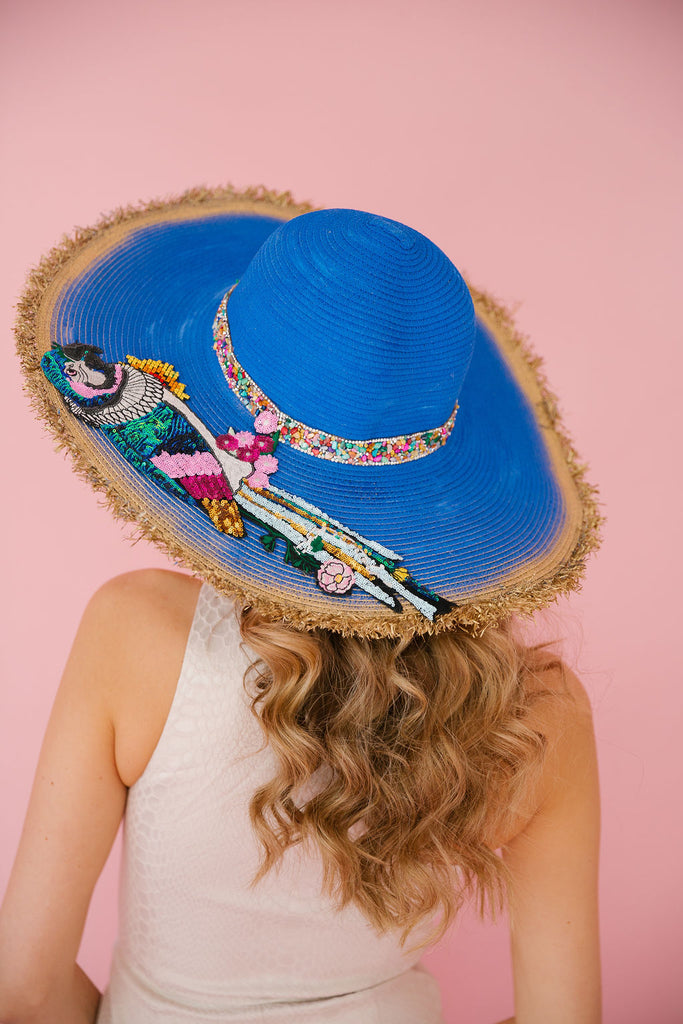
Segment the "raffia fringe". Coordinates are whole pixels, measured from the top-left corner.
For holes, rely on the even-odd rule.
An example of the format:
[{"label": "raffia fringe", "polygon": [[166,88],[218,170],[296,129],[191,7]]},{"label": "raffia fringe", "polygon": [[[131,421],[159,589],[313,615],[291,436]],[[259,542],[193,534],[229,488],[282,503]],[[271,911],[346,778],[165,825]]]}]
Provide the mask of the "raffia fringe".
[{"label": "raffia fringe", "polygon": [[15,325],[16,347],[22,367],[32,410],[53,435],[56,450],[69,450],[75,473],[103,495],[103,504],[119,519],[136,525],[133,542],[145,538],[165,551],[175,563],[196,573],[216,589],[230,594],[243,603],[254,607],[268,619],[284,620],[299,629],[327,628],[345,635],[358,635],[370,638],[439,632],[448,628],[461,628],[476,637],[511,614],[528,616],[568,592],[580,590],[587,556],[599,547],[604,516],[599,512],[598,489],[586,480],[587,465],[582,462],[562,422],[557,401],[542,370],[542,359],[532,351],[527,339],[517,331],[510,312],[487,293],[471,288],[472,296],[496,326],[511,351],[521,358],[534,376],[549,425],[554,429],[578,492],[584,515],[576,544],[568,559],[547,578],[510,587],[499,593],[459,606],[433,623],[407,608],[400,617],[391,612],[382,613],[326,612],[267,597],[261,588],[251,587],[224,570],[220,572],[197,553],[180,546],[174,537],[150,517],[147,506],[133,504],[89,462],[49,395],[49,387],[40,369],[40,356],[36,338],[39,309],[49,286],[79,251],[113,227],[148,213],[161,213],[184,207],[201,207],[220,200],[249,201],[267,208],[280,207],[295,215],[312,210],[312,205],[296,203],[290,192],[271,191],[262,186],[238,190],[229,185],[221,188],[194,188],[172,198],[118,208],[88,228],[78,228],[47,253],[30,272],[18,305]]}]

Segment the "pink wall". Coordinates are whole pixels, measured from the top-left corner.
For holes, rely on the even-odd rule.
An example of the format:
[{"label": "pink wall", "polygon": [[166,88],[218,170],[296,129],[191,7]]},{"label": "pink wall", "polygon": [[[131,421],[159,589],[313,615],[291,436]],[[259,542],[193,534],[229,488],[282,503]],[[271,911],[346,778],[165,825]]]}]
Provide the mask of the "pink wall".
[{"label": "pink wall", "polygon": [[[670,808],[680,803],[680,627],[674,611],[679,589],[673,581],[681,520],[680,454],[673,444],[681,367],[680,263],[682,154],[680,124],[682,6],[674,0],[479,0],[251,2],[228,0],[17,0],[2,7],[3,209],[4,423],[4,680],[0,694],[0,768],[3,799],[0,874],[4,883],[14,852],[42,731],[73,632],[87,597],[106,577],[128,568],[165,563],[162,556],[142,543],[131,549],[95,498],[52,450],[21,394],[9,327],[25,270],[63,232],[119,204],[207,183],[265,183],[321,205],[356,206],[404,220],[434,238],[472,278],[518,308],[518,320],[545,357],[548,374],[562,399],[567,424],[600,485],[609,520],[604,547],[581,592],[548,616],[548,627],[568,635],[567,649],[594,699],[604,798],[602,890],[606,1022],[673,1024],[681,1019],[681,817]],[[504,927],[481,928],[469,917],[429,960],[443,984],[448,1022],[489,1023],[511,1013],[511,988]],[[83,964],[103,983],[114,930],[115,870],[111,862],[97,890],[83,945]]]}]

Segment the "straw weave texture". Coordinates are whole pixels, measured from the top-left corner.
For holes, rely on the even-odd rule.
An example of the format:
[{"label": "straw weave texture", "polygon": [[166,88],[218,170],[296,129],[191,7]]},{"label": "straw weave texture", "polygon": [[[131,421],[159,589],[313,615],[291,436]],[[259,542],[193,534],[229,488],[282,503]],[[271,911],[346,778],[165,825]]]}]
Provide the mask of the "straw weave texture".
[{"label": "straw weave texture", "polygon": [[[561,420],[557,399],[550,389],[539,358],[515,328],[510,314],[488,294],[470,287],[477,316],[493,336],[512,374],[533,408],[565,505],[565,519],[545,552],[519,565],[499,564],[489,583],[479,583],[470,592],[461,580],[454,609],[432,623],[407,604],[400,616],[372,600],[329,598],[308,582],[302,587],[295,570],[274,561],[271,575],[250,576],[240,567],[238,554],[234,566],[226,566],[220,555],[221,536],[210,537],[200,515],[192,516],[130,466],[119,452],[103,448],[95,432],[67,413],[63,403],[40,369],[40,357],[51,344],[51,313],[55,300],[66,284],[135,226],[191,218],[216,211],[253,213],[285,220],[312,209],[308,204],[296,204],[289,193],[276,193],[260,187],[241,191],[229,187],[220,189],[195,189],[163,202],[156,201],[115,211],[90,228],[77,230],[49,252],[31,273],[19,304],[16,325],[17,348],[34,412],[51,431],[57,448],[71,452],[74,470],[104,496],[105,503],[118,518],[136,525],[137,532],[166,551],[173,560],[204,578],[211,586],[255,607],[268,618],[284,619],[302,629],[322,626],[342,633],[374,637],[436,632],[457,626],[475,634],[513,613],[525,615],[556,600],[558,595],[580,588],[587,555],[599,546],[602,520],[595,487],[586,479],[586,470]],[[445,598],[454,599],[434,575],[424,582]],[[282,485],[296,493],[296,486]]]}]

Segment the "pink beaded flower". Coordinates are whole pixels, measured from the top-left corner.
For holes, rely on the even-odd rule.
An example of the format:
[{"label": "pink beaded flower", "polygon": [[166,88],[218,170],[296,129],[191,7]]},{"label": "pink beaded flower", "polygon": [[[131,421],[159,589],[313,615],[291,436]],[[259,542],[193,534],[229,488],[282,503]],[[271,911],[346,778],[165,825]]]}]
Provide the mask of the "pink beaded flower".
[{"label": "pink beaded flower", "polygon": [[270,454],[264,454],[257,457],[254,464],[254,473],[249,476],[246,481],[249,486],[256,487],[268,487],[268,477],[277,470],[278,464],[278,459]]},{"label": "pink beaded flower", "polygon": [[254,463],[260,455],[272,452],[274,445],[273,439],[270,435],[264,434],[254,435],[244,430],[238,433],[222,435],[216,438],[216,442],[219,448],[230,452],[240,459]]},{"label": "pink beaded flower", "polygon": [[228,434],[216,436],[216,442],[217,446],[222,449],[231,452],[237,452],[239,445],[236,434],[226,433]]},{"label": "pink beaded flower", "polygon": [[317,581],[322,590],[331,594],[337,593],[341,594],[346,592],[353,586],[355,575],[352,568],[340,560],[333,558],[322,564],[317,573]]},{"label": "pink beaded flower", "polygon": [[257,432],[268,434],[275,431],[277,428],[278,423],[277,416],[272,412],[267,410],[258,414],[254,421],[254,426]]},{"label": "pink beaded flower", "polygon": [[278,458],[270,454],[262,454],[257,457],[255,461],[255,469],[269,475],[276,471],[278,464]]}]

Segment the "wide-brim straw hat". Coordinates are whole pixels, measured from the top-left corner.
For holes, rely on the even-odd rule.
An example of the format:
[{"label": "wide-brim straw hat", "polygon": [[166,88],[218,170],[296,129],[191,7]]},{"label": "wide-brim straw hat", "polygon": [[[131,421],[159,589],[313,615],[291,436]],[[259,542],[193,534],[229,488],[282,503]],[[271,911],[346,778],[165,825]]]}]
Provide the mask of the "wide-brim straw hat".
[{"label": "wide-brim straw hat", "polygon": [[475,633],[513,613],[526,614],[579,587],[587,554],[598,545],[601,520],[595,491],[564,428],[539,363],[503,308],[486,294],[467,286],[449,259],[423,235],[395,221],[352,210],[311,210],[285,194],[227,189],[190,191],[176,199],[120,210],[60,243],[32,272],[18,308],[18,350],[36,411],[73,457],[74,469],[105,495],[111,510],[217,589],[299,628],[321,627],[371,637],[428,633],[459,626]]}]

